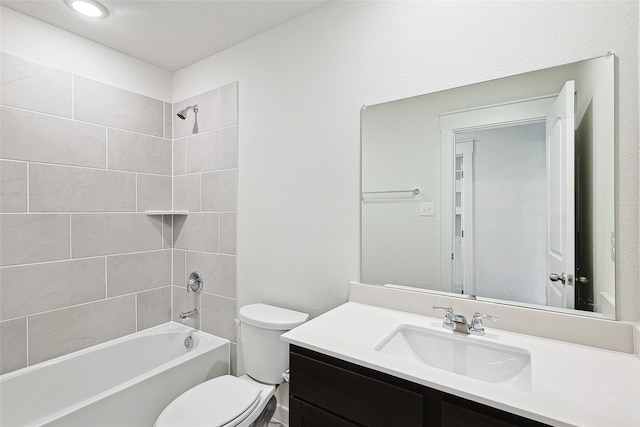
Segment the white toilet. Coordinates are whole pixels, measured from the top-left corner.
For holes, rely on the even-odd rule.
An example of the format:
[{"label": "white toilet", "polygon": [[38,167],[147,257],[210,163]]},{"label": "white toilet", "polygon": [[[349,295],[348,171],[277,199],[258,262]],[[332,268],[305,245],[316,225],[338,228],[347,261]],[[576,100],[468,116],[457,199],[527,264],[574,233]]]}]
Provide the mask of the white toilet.
[{"label": "white toilet", "polygon": [[225,427],[265,427],[274,413],[276,404],[274,393],[277,385],[283,382],[282,375],[289,367],[289,346],[279,338],[282,334],[305,322],[308,318],[308,314],[263,304],[252,304],[241,307],[239,311],[240,330],[244,367],[247,374],[240,377],[228,375],[215,378],[198,385],[180,395],[163,410],[155,422],[154,427],[202,426]]}]

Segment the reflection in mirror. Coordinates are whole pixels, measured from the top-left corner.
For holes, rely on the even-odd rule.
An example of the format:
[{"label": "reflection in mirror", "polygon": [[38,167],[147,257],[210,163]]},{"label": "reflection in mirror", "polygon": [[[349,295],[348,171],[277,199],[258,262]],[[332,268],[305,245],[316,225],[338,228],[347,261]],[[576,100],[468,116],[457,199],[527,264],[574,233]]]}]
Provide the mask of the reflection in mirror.
[{"label": "reflection in mirror", "polygon": [[361,116],[362,283],[399,285],[502,301],[520,305],[591,312],[611,318],[615,315],[614,149],[614,55],[363,108]]}]

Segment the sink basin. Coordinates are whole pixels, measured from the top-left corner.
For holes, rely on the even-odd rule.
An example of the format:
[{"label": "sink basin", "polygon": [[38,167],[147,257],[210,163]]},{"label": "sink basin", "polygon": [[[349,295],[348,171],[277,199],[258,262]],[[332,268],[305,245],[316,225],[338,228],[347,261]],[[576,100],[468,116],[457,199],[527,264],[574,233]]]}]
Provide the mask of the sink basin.
[{"label": "sink basin", "polygon": [[441,332],[408,325],[403,325],[398,328],[375,347],[376,351],[409,361],[413,361],[457,374],[494,384],[520,390],[531,390],[531,355],[527,350],[502,344],[489,342],[476,336],[468,335],[446,331]]}]

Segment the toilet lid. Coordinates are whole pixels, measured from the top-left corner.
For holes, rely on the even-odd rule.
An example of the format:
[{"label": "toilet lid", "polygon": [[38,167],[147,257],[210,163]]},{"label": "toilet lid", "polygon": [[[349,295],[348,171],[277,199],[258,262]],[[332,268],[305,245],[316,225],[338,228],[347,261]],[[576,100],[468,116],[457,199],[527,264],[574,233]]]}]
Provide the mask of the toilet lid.
[{"label": "toilet lid", "polygon": [[287,331],[299,326],[307,320],[309,316],[308,314],[260,303],[242,306],[239,310],[238,317],[241,322],[260,328],[272,330]]},{"label": "toilet lid", "polygon": [[238,424],[259,404],[260,390],[248,383],[230,375],[225,375],[202,383],[179,396],[164,409],[156,421],[155,427],[198,426],[234,426]]}]

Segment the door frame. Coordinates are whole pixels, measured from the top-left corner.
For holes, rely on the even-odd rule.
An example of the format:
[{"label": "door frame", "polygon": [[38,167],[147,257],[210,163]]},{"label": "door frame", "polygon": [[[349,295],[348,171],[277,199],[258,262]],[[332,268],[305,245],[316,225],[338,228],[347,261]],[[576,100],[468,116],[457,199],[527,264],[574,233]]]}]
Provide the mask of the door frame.
[{"label": "door frame", "polygon": [[455,292],[454,250],[455,228],[454,214],[455,210],[455,197],[454,193],[455,177],[455,140],[456,134],[488,129],[540,122],[544,122],[550,109],[558,95],[557,93],[548,95],[483,106],[440,114],[441,150],[441,184],[440,205],[442,210],[441,221],[441,267],[442,283],[449,283],[451,292]]}]

